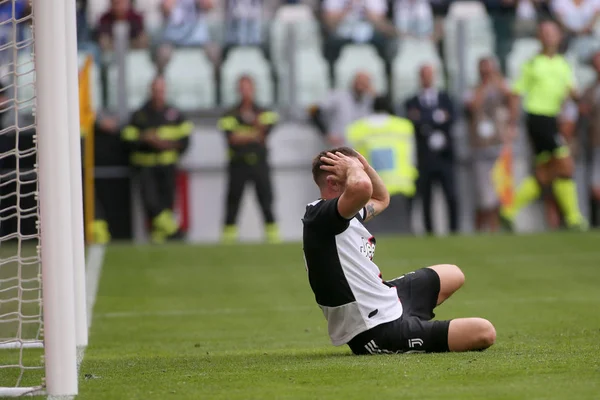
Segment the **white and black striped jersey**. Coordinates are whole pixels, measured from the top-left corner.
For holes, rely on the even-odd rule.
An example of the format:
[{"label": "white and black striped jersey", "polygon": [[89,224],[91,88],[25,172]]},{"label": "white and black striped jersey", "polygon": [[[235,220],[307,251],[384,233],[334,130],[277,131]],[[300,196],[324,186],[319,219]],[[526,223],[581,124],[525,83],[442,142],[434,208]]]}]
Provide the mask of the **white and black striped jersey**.
[{"label": "white and black striped jersey", "polygon": [[328,330],[332,343],[337,346],[345,344],[358,334],[381,324],[395,320],[401,317],[403,310],[395,288],[383,284],[380,271],[376,264],[372,261],[375,249],[375,239],[363,225],[364,209],[350,220],[343,218],[338,212],[338,198],[329,200],[318,200],[308,205],[303,220],[303,238],[304,254],[310,285],[315,295],[316,300],[328,322]]}]

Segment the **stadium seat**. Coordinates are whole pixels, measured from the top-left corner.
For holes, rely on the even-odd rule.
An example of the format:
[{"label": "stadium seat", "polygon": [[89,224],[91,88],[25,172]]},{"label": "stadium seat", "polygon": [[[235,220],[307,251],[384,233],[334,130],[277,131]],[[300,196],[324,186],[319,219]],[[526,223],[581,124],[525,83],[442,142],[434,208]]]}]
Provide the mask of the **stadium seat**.
[{"label": "stadium seat", "polygon": [[455,1],[450,4],[448,11],[447,17],[451,19],[476,19],[487,18],[488,15],[484,5],[478,1]]},{"label": "stadium seat", "polygon": [[401,104],[409,97],[415,94],[419,87],[419,68],[425,64],[432,64],[437,70],[437,80],[436,84],[439,88],[444,86],[444,80],[442,72],[441,74],[442,63],[434,44],[430,41],[410,40],[403,40],[399,53],[392,62],[391,71],[391,83],[393,99],[396,104]]},{"label": "stadium seat", "polygon": [[[326,96],[331,87],[328,65],[320,52],[315,49],[307,49],[296,53],[296,95],[296,104],[304,108],[321,100]],[[286,68],[278,71],[279,83],[279,90],[278,103],[288,104],[289,100],[288,96],[289,92],[289,80]]]},{"label": "stadium seat", "polygon": [[507,73],[510,81],[514,81],[519,75],[523,64],[540,50],[540,45],[537,40],[530,38],[524,38],[518,39],[514,42],[512,49],[507,58]]},{"label": "stadium seat", "polygon": [[167,95],[170,103],[175,106],[185,111],[211,108],[215,106],[216,91],[213,66],[201,49],[177,49],[174,52],[165,72],[167,83]]},{"label": "stadium seat", "polygon": [[444,53],[448,69],[455,71],[458,67],[459,48],[465,49],[466,53],[472,52],[478,55],[484,53],[494,53],[495,45],[494,35],[492,29],[491,21],[485,15],[480,19],[472,19],[464,21],[465,30],[462,44],[459,43],[457,20],[447,19],[445,23],[445,32],[446,40],[444,40]]},{"label": "stadium seat", "polygon": [[[130,110],[134,110],[140,107],[146,100],[149,94],[149,87],[152,80],[156,74],[156,69],[151,59],[148,51],[142,50],[135,50],[128,53],[126,60],[126,69],[127,91],[128,100],[127,103]],[[108,103],[110,108],[114,110],[117,106],[118,86],[118,67],[114,64],[109,67],[108,74]]]},{"label": "stadium seat", "polygon": [[237,86],[237,82],[242,75],[249,75],[254,79],[256,86],[256,96],[259,103],[264,106],[271,106],[274,100],[272,75],[270,66],[260,49],[253,47],[236,47],[231,50],[228,55],[221,68],[221,93],[222,105],[228,107],[232,106],[239,100]]},{"label": "stadium seat", "polygon": [[294,4],[290,5],[284,5],[279,7],[276,12],[274,16],[274,20],[285,22],[296,22],[309,20],[313,20],[314,18],[313,14],[309,6],[305,4]]},{"label": "stadium seat", "polygon": [[334,67],[335,79],[335,87],[344,89],[349,88],[356,73],[360,71],[364,71],[370,74],[375,90],[379,93],[386,93],[388,86],[385,71],[385,66],[374,47],[370,45],[346,45],[343,49],[339,58],[336,62]]},{"label": "stadium seat", "polygon": [[578,89],[582,92],[588,88],[597,78],[594,68],[584,65],[578,65],[575,69],[575,76]]},{"label": "stadium seat", "polygon": [[[496,58],[493,52],[487,48],[472,46],[474,47],[465,48],[465,54],[466,58],[464,76],[466,87],[463,89],[471,89],[479,83],[479,78],[478,65],[480,60],[485,57],[491,57]],[[458,83],[460,71],[458,64],[448,68],[448,69],[452,92],[455,93],[459,90]]]},{"label": "stadium seat", "polygon": [[277,69],[282,68],[286,65],[286,46],[288,42],[288,27],[293,28],[294,38],[293,44],[297,51],[308,49],[320,51],[321,47],[321,37],[320,28],[318,22],[309,14],[311,18],[304,20],[294,22],[276,18],[271,25],[270,32],[270,46],[271,56]]}]

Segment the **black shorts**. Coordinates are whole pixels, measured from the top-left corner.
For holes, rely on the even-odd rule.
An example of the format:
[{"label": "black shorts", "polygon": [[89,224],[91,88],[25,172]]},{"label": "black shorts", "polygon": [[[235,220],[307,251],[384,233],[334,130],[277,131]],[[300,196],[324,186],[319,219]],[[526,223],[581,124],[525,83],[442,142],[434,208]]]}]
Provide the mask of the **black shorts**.
[{"label": "black shorts", "polygon": [[531,145],[539,163],[547,162],[550,158],[559,156],[567,152],[568,155],[568,148],[564,139],[560,133],[557,118],[539,115],[529,114],[526,115],[526,126]]},{"label": "black shorts", "polygon": [[435,315],[433,311],[436,306],[440,288],[440,280],[438,274],[430,268],[423,268],[400,277],[391,281],[383,282],[389,286],[396,288],[403,308],[403,314],[399,319],[379,325],[354,337],[348,344],[352,351],[357,355],[368,354],[418,352],[448,352],[448,332],[450,321],[432,321]]}]

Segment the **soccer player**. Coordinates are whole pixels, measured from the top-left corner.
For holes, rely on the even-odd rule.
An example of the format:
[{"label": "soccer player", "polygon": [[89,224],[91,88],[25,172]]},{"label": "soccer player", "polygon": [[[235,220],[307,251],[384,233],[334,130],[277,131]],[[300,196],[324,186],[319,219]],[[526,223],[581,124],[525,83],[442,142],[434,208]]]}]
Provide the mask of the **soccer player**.
[{"label": "soccer player", "polygon": [[515,130],[520,113],[519,98],[524,97],[523,107],[526,113],[526,124],[531,144],[535,153],[535,173],[522,181],[516,192],[513,204],[509,207],[502,207],[500,214],[505,226],[511,229],[514,221],[521,209],[539,197],[545,189],[551,188],[564,216],[567,227],[576,230],[585,230],[588,224],[581,214],[578,203],[576,185],[573,179],[574,163],[566,143],[560,133],[557,118],[564,102],[570,95],[575,101],[578,97],[574,85],[573,73],[568,63],[558,52],[561,41],[561,33],[555,22],[545,21],[538,26],[538,35],[542,45],[542,52],[524,64],[520,77],[514,84],[511,105],[511,129]]},{"label": "soccer player", "polygon": [[438,265],[417,270],[390,281],[382,280],[380,270],[373,261],[376,241],[363,224],[383,211],[389,205],[389,195],[382,180],[363,156],[346,146],[318,154],[312,163],[313,178],[320,190],[321,198],[308,205],[303,220],[304,227],[303,236],[304,253],[310,285],[328,323],[328,330],[332,343],[337,346],[347,344],[355,354],[401,353],[410,351],[429,352],[464,351],[486,349],[494,343],[496,335],[494,327],[489,321],[479,318],[463,318],[444,321],[433,321],[435,307],[451,296],[464,282],[464,275],[458,267],[453,265]]}]

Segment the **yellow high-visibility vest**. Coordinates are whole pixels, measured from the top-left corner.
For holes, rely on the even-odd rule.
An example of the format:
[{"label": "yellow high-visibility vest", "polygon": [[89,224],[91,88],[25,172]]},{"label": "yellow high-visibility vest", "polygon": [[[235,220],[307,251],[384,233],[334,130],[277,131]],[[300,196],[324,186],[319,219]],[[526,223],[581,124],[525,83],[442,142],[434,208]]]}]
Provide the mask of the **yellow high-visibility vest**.
[{"label": "yellow high-visibility vest", "polygon": [[409,120],[393,116],[381,115],[376,115],[360,119],[347,128],[347,138],[351,145],[365,157],[381,177],[391,195],[401,194],[408,197],[414,196],[416,189],[416,181],[418,174],[416,167],[416,153],[414,133],[414,126]]}]

